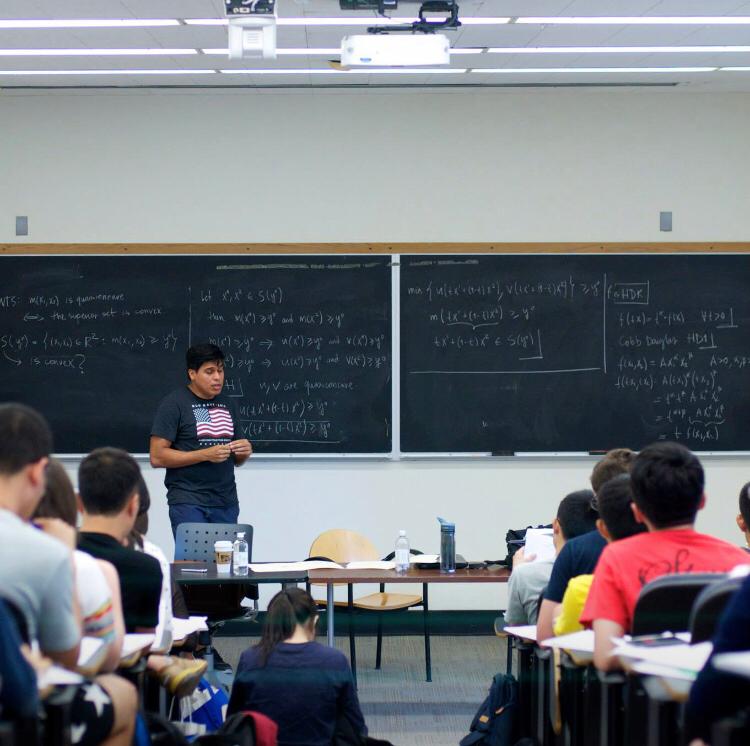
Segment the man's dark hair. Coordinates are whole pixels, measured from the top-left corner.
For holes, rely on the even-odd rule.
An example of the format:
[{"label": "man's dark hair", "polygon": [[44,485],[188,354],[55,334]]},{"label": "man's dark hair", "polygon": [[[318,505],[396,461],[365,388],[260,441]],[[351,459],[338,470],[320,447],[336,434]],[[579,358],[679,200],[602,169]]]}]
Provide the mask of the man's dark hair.
[{"label": "man's dark hair", "polygon": [[10,476],[19,472],[28,465],[38,462],[42,458],[49,456],[53,449],[52,433],[44,417],[34,409],[20,403],[7,403],[0,406],[0,474]]},{"label": "man's dark hair", "polygon": [[591,506],[593,495],[592,490],[581,490],[566,495],[560,503],[558,508],[557,517],[562,534],[566,541],[596,529],[597,512]]},{"label": "man's dark hair", "polygon": [[602,459],[595,464],[590,479],[594,491],[597,495],[602,485],[617,475],[629,473],[636,453],[627,448],[617,448],[607,452]]},{"label": "man's dark hair", "polygon": [[218,346],[208,343],[202,343],[190,347],[186,353],[186,366],[188,370],[199,370],[202,365],[208,362],[224,361],[225,357],[223,352]]},{"label": "man's dark hair", "polygon": [[601,486],[597,496],[597,500],[600,518],[604,523],[612,540],[623,539],[633,535],[647,531],[647,527],[635,520],[632,509],[633,496],[630,474],[621,474],[606,482]]},{"label": "man's dark hair", "polygon": [[746,526],[750,529],[750,481],[741,488],[739,495],[739,510],[745,522]]},{"label": "man's dark hair", "polygon": [[81,501],[87,513],[94,515],[103,515],[114,516],[122,511],[140,484],[141,474],[137,463],[127,452],[114,448],[99,448],[87,455],[80,464],[78,472],[78,484]]},{"label": "man's dark hair", "polygon": [[635,459],[631,472],[631,478],[634,502],[655,528],[662,529],[684,524],[693,523],[703,495],[705,479],[703,469],[699,460],[688,448],[674,442],[660,442],[651,445],[641,451]]},{"label": "man's dark hair", "polygon": [[32,518],[58,518],[76,529],[78,514],[77,503],[73,486],[64,467],[57,459],[51,458],[47,469],[46,490],[34,513]]}]

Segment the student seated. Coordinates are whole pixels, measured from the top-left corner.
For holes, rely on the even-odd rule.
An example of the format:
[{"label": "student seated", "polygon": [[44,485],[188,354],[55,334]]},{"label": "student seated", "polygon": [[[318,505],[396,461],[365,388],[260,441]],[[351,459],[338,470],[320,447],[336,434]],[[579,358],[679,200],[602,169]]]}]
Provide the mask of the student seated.
[{"label": "student seated", "polygon": [[647,526],[648,532],[609,544],[604,550],[596,567],[590,592],[580,620],[583,625],[593,627],[595,634],[594,663],[600,670],[609,670],[618,667],[618,662],[611,658],[612,638],[621,636],[631,629],[635,605],[641,589],[648,582],[666,574],[693,572],[727,572],[737,565],[750,563],[750,556],[738,547],[694,530],[695,515],[705,504],[703,469],[697,457],[685,447],[675,443],[660,442],[643,449],[635,459],[631,473],[635,519]]},{"label": "student seated", "polygon": [[[46,488],[46,471],[52,449],[52,435],[44,418],[33,409],[19,404],[0,405],[0,544],[4,549],[0,569],[0,594],[19,611],[26,626],[27,639],[54,661],[74,670],[78,657],[81,631],[78,616],[73,554],[76,533],[61,521],[53,519],[45,521],[41,531],[28,523]],[[133,736],[137,699],[134,687],[122,678],[112,675],[105,675],[76,687],[71,708],[71,742],[77,746],[100,744],[129,746]]]},{"label": "student seated", "polygon": [[709,743],[713,723],[726,717],[730,717],[750,705],[750,682],[747,678],[722,672],[713,667],[713,656],[719,653],[750,651],[750,576],[748,576],[729,602],[720,620],[713,642],[713,650],[711,656],[698,676],[690,691],[689,701],[686,708],[686,734],[688,738],[698,737]]},{"label": "student seated", "polygon": [[[81,616],[83,635],[100,639],[109,648],[100,670],[113,672],[119,665],[125,628],[122,613],[119,582],[116,571],[110,563],[95,559],[91,555],[76,549],[74,553],[77,598]],[[34,513],[33,520],[37,525],[43,525],[47,519],[58,519],[63,521],[75,531],[78,514],[75,492],[64,468],[60,462],[51,458],[47,470],[47,488]]]},{"label": "student seated", "polygon": [[741,488],[739,495],[739,512],[736,519],[737,524],[744,537],[744,544],[743,548],[750,553],[750,481]]},{"label": "student seated", "polygon": [[[607,482],[600,488],[594,501],[599,513],[597,529],[608,543],[629,537],[646,531],[646,527],[635,520],[632,509],[633,500],[629,474],[621,474]],[[554,630],[556,636],[568,634],[584,629],[579,620],[584,607],[594,575],[584,574],[571,579],[563,597],[560,615],[555,619]]]},{"label": "student seated", "polygon": [[[544,561],[534,561],[534,555],[526,556],[524,549],[520,549],[513,555],[513,568],[508,587],[508,604],[505,616],[505,624],[514,625],[536,624],[540,595],[549,582],[554,560]],[[568,494],[559,504],[557,514],[552,523],[555,551],[557,555],[567,541],[595,529],[597,514],[591,507],[593,494],[589,489]]]},{"label": "student seated", "polygon": [[[597,530],[593,530],[566,543],[556,559],[539,611],[537,622],[537,640],[550,639],[554,634],[554,620],[559,614],[564,594],[570,580],[579,575],[592,573],[601,553],[606,545],[606,541]],[[633,452],[625,448],[610,450],[594,467],[590,479],[595,494],[605,482],[619,474],[628,473],[634,456]]]},{"label": "student seated", "polygon": [[21,650],[22,641],[12,614],[4,602],[0,599],[0,714],[4,720],[17,720],[37,717],[38,699],[37,681],[34,669],[25,658]]},{"label": "student seated", "polygon": [[314,600],[306,591],[298,588],[288,588],[275,595],[269,604],[261,643],[242,654],[230,698],[228,714],[244,710],[258,711],[275,721],[279,727],[278,746],[331,746],[338,727],[365,738],[366,730],[348,661],[340,651],[314,642],[318,612]]},{"label": "student seated", "polygon": [[120,582],[124,616],[127,632],[153,632],[157,625],[162,583],[162,571],[156,559],[126,547],[125,543],[132,529],[138,512],[139,498],[137,489],[141,478],[140,470],[134,459],[124,451],[112,448],[101,448],[93,451],[82,460],[78,473],[78,485],[83,517],[78,543],[80,549],[97,558],[110,562],[116,568]]},{"label": "student seated", "polygon": [[[145,492],[145,487],[139,467],[133,458],[124,451],[112,448],[100,448],[90,453],[81,463],[79,470],[79,493],[84,516],[78,541],[79,548],[93,556],[111,562],[119,576],[125,625],[129,632],[152,632],[158,627],[163,575],[159,561],[152,556],[125,546],[134,528],[139,509],[139,489]],[[149,669],[173,695],[180,697],[188,695],[195,689],[206,667],[206,662],[169,656],[149,655],[147,663]]]}]

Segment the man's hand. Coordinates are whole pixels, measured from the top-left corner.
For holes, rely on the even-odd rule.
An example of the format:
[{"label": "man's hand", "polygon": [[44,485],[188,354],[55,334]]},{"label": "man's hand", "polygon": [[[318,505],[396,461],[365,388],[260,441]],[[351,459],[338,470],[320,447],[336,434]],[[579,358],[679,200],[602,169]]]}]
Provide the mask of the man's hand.
[{"label": "man's hand", "polygon": [[232,441],[228,444],[233,455],[245,458],[251,455],[253,451],[251,443],[246,439],[240,439]]},{"label": "man's hand", "polygon": [[60,541],[66,545],[70,550],[74,550],[76,546],[76,530],[72,527],[60,519],[56,518],[37,518],[32,522],[45,533]]},{"label": "man's hand", "polygon": [[513,566],[514,570],[519,565],[531,562],[537,557],[533,553],[526,557],[524,548],[520,548],[514,553],[512,561]]},{"label": "man's hand", "polygon": [[203,449],[203,453],[205,456],[205,460],[215,463],[221,463],[227,460],[231,454],[230,444],[221,444],[209,448]]}]

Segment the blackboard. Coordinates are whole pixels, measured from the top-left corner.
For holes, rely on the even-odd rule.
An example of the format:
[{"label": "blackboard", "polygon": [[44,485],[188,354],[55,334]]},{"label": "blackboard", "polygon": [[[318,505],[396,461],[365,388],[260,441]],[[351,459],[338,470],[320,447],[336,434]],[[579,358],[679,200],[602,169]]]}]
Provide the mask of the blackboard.
[{"label": "blackboard", "polygon": [[191,343],[212,341],[226,351],[226,393],[237,398],[244,433],[260,453],[385,453],[391,451],[391,257],[312,256],[296,257],[204,256],[13,256],[0,259],[0,400],[22,401],[39,409],[50,419],[58,453],[84,453],[97,446],[114,445],[136,453],[147,452],[151,422],[158,402],[172,389],[186,382],[184,352]]},{"label": "blackboard", "polygon": [[585,255],[401,256],[400,351],[401,450],[407,452],[583,452],[626,446],[636,449],[660,439],[678,440],[696,451],[750,451],[750,257],[739,255]]}]

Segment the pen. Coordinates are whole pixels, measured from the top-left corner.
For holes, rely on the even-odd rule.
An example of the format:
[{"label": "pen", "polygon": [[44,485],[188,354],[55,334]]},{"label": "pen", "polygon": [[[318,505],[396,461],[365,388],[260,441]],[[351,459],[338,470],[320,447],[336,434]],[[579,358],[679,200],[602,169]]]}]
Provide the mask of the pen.
[{"label": "pen", "polygon": [[207,573],[207,568],[181,568],[182,573],[183,572],[205,573]]}]

